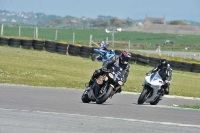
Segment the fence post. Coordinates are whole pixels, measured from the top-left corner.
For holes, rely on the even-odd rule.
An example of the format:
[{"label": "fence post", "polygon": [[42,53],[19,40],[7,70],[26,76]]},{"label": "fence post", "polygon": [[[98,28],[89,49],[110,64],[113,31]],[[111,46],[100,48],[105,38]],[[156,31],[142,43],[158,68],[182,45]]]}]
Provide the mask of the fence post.
[{"label": "fence post", "polygon": [[32,29],[34,29],[33,36],[34,40],[36,37],[35,36],[36,32],[35,31],[35,27]]},{"label": "fence post", "polygon": [[4,26],[2,23],[1,30],[1,36],[3,36],[3,32]]},{"label": "fence post", "polygon": [[112,33],[112,43],[114,49],[114,30]]},{"label": "fence post", "polygon": [[157,49],[156,50],[156,52],[159,54],[157,55],[161,55],[162,52],[159,45]]},{"label": "fence post", "polygon": [[74,45],[75,37],[75,33],[73,31],[73,43]]},{"label": "fence post", "polygon": [[89,46],[91,46],[92,40],[92,35],[90,35]]},{"label": "fence post", "polygon": [[38,38],[38,27],[36,27],[36,38]]},{"label": "fence post", "polygon": [[21,27],[19,25],[19,38],[21,35]]},{"label": "fence post", "polygon": [[55,40],[57,40],[57,29],[55,35]]}]

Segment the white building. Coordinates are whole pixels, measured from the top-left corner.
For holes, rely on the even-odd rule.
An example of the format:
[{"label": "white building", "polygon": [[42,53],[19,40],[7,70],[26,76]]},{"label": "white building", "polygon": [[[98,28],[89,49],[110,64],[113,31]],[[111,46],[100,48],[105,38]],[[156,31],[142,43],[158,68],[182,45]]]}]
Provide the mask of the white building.
[{"label": "white building", "polygon": [[11,22],[17,22],[17,20],[13,19],[12,18]]}]

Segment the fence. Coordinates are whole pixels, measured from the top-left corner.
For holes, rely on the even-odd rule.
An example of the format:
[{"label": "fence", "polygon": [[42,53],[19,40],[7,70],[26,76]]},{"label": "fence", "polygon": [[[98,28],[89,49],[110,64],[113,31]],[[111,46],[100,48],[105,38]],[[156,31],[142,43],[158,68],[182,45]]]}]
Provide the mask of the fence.
[{"label": "fence", "polygon": [[[114,49],[125,49],[130,50],[130,41],[127,42],[123,41],[124,42],[120,41],[113,41],[115,40],[109,41],[108,38],[107,36],[106,41],[107,42],[110,44],[112,43],[114,45],[110,46]],[[89,46],[93,46],[94,45],[98,47],[100,47],[99,44],[94,41],[93,42],[92,35],[90,35]]]},{"label": "fence", "polygon": [[[1,31],[0,35],[3,36],[11,36],[18,37],[27,38],[25,37],[30,38],[38,39],[41,38],[45,38],[47,40],[53,40],[57,41],[59,36],[58,37],[59,30],[57,29],[51,29],[54,30],[54,33],[50,35],[52,37],[50,38],[44,37],[43,31],[40,31],[41,35],[40,33],[39,35],[39,30],[40,30],[39,27],[34,27],[18,26],[4,26],[2,23],[1,27]],[[71,43],[74,44],[75,44],[75,34],[73,31],[71,38],[66,38],[68,37],[64,38],[62,37],[63,40],[68,40],[66,39],[72,40]],[[11,27],[12,27],[12,30],[8,28]],[[61,32],[60,34],[62,34]]]},{"label": "fence", "polygon": [[[43,38],[47,40],[53,40],[57,41],[59,37],[59,40],[69,40],[67,41],[73,44],[77,43],[78,41],[75,40],[75,32],[71,33],[70,38],[66,36],[64,38],[63,35],[63,29],[50,29],[36,27],[32,27],[20,26],[13,25],[9,26],[4,26],[2,23],[1,28],[1,36],[7,36],[24,37],[35,38],[33,39]],[[123,42],[118,41],[114,41],[114,39],[113,39],[110,41],[109,42],[108,37],[104,37],[106,38],[106,42],[108,42],[113,45],[109,45],[114,49],[115,48],[120,48],[130,49],[130,41]],[[98,47],[99,47],[98,41],[101,42],[98,40],[96,40],[96,42],[92,39],[92,35],[90,35],[89,42],[89,46],[96,45]],[[44,29],[48,31],[49,29],[49,33],[45,32]],[[47,37],[47,35],[48,33],[48,36],[51,36],[51,38]],[[7,27],[12,27],[12,31],[10,28]],[[44,35],[45,33],[47,34],[45,35]],[[68,41],[71,40],[73,41]],[[68,33],[67,35],[69,35]]]},{"label": "fence", "polygon": [[159,50],[161,51],[155,50],[135,50],[141,53],[145,53],[157,55],[164,55],[170,57],[177,57],[181,58],[185,60],[185,59],[190,60],[196,60],[200,61],[200,52],[192,52],[185,50],[181,51],[183,52],[169,51],[163,51]]}]

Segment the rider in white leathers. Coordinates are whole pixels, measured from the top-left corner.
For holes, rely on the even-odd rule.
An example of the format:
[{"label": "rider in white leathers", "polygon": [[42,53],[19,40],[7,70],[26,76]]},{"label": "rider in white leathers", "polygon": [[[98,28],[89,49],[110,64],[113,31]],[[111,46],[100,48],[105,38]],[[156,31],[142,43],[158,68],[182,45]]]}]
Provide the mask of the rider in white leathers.
[{"label": "rider in white leathers", "polygon": [[170,66],[169,62],[165,59],[161,59],[159,62],[159,63],[154,69],[147,73],[148,74],[154,72],[158,72],[165,84],[163,86],[165,94],[169,94],[170,84],[172,77],[172,68]]}]

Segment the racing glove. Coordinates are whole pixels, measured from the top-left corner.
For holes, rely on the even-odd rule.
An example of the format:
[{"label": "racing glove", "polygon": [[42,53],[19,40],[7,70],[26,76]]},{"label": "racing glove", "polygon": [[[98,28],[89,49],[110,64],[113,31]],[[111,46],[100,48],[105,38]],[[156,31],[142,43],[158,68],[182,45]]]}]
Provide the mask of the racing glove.
[{"label": "racing glove", "polygon": [[152,73],[149,72],[145,74],[147,75],[145,76],[148,76]]}]

